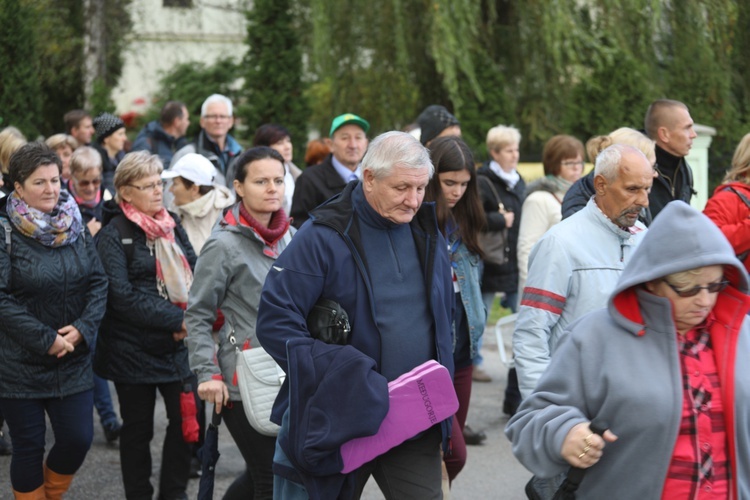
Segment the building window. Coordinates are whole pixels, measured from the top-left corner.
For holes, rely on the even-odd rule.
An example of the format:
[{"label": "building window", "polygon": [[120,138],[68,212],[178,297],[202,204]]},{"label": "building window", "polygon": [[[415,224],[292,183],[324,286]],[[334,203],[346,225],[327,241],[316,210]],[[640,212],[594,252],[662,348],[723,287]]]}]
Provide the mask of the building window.
[{"label": "building window", "polygon": [[189,8],[193,8],[193,0],[163,0],[163,7],[168,7]]}]

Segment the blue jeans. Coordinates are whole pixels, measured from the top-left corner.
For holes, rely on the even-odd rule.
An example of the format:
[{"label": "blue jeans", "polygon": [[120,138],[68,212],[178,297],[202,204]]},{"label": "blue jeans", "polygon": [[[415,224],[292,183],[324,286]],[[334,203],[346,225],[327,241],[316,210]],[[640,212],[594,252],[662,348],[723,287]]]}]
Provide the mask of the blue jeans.
[{"label": "blue jeans", "polygon": [[99,416],[100,422],[105,428],[117,423],[118,419],[114,410],[108,381],[94,374],[94,379],[93,402]]},{"label": "blue jeans", "polygon": [[[117,416],[114,410],[108,381],[100,377],[94,372],[94,405],[99,416],[100,422],[103,427],[109,427],[117,423]],[[91,357],[93,362],[95,354],[96,341],[91,345]]]},{"label": "blue jeans", "polygon": [[45,412],[49,419],[54,433],[55,441],[47,457],[46,463],[49,469],[59,474],[68,475],[74,474],[81,466],[91,445],[93,437],[93,391],[89,390],[61,398],[37,399],[0,399],[0,407],[7,422],[12,443],[13,449],[10,471],[12,488],[20,492],[31,492],[44,484],[43,472],[46,425]]}]

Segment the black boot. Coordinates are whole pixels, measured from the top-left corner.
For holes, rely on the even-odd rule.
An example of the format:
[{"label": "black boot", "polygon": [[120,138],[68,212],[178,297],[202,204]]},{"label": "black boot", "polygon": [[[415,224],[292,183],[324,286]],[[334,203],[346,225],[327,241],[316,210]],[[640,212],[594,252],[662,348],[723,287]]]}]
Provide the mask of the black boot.
[{"label": "black boot", "polygon": [[466,425],[463,430],[463,435],[466,445],[478,445],[482,443],[487,437],[485,431],[474,431],[470,426]]},{"label": "black boot", "polygon": [[508,372],[507,383],[505,391],[505,396],[503,404],[503,413],[512,416],[515,414],[521,402],[521,397],[518,385],[517,373],[515,368],[510,368]]}]

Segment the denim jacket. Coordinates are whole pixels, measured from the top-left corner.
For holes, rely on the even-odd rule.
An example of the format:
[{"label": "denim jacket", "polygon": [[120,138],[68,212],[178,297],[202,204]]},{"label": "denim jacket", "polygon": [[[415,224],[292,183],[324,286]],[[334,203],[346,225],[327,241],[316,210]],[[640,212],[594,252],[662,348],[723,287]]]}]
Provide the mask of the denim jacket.
[{"label": "denim jacket", "polygon": [[[482,271],[480,258],[469,250],[463,242],[457,243],[458,234],[455,233],[449,237],[451,251],[450,255],[451,263],[457,277],[461,299],[468,321],[471,345],[471,355],[472,359],[478,355],[478,343],[484,331],[487,319],[487,312],[483,304],[480,286],[480,280]],[[455,323],[454,325],[454,348],[455,346]]]}]

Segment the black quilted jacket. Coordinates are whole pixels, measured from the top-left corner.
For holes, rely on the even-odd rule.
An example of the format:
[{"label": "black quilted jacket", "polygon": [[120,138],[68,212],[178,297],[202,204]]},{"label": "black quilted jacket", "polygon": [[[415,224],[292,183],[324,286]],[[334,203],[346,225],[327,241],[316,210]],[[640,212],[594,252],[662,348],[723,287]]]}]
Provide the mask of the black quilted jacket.
[{"label": "black quilted jacket", "polygon": [[[104,226],[97,235],[97,248],[109,280],[107,310],[101,325],[95,356],[94,369],[99,376],[119,383],[150,384],[174,382],[189,377],[187,349],[182,341],[175,342],[171,333],[180,331],[184,314],[183,310],[158,294],[156,282],[156,262],[147,245],[145,233],[131,221],[126,222],[132,226],[133,252],[132,261],[128,262],[128,258],[116,225],[107,223],[114,217],[124,217],[118,205],[113,200],[104,204],[103,222]],[[176,240],[181,247],[191,267],[195,265],[196,257],[187,236],[176,215],[172,214],[178,224],[175,230]]]},{"label": "black quilted jacket", "polygon": [[[96,333],[105,310],[107,294],[107,280],[92,238],[87,229],[73,244],[55,248],[47,247],[19,233],[12,224],[10,252],[7,247],[3,229],[0,238],[0,397],[23,399],[54,398],[78,393],[93,388],[90,348],[96,339]],[[46,353],[55,340],[59,328],[71,324],[80,331],[84,339],[73,351],[59,359]],[[7,218],[3,199],[1,217]]]}]

